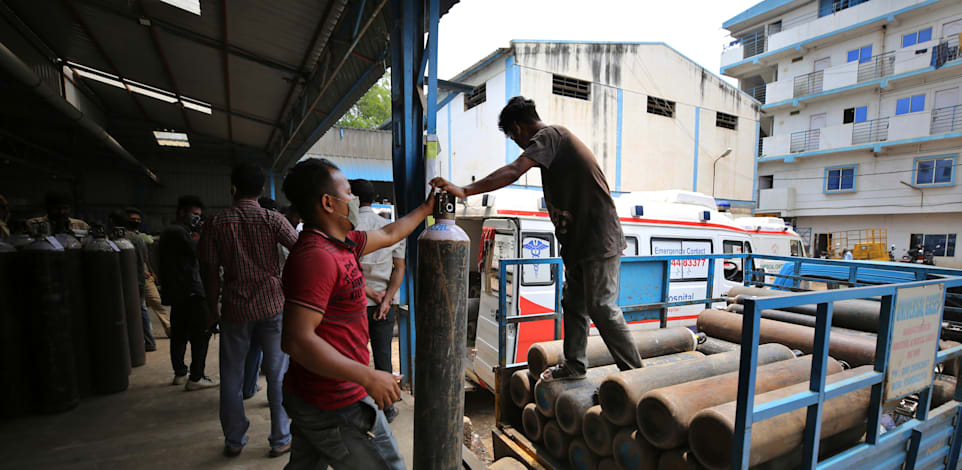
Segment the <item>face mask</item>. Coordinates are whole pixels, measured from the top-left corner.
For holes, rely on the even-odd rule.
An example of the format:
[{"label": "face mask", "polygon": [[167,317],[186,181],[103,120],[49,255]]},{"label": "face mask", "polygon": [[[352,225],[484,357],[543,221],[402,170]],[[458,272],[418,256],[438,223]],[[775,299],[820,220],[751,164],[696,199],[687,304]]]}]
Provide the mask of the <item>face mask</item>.
[{"label": "face mask", "polygon": [[138,221],[129,220],[127,223],[127,227],[129,230],[136,231],[140,228],[142,222]]},{"label": "face mask", "polygon": [[190,231],[194,233],[199,233],[202,227],[203,222],[201,216],[194,214],[189,214],[187,220],[187,226]]},{"label": "face mask", "polygon": [[338,200],[346,203],[348,207],[348,215],[341,214],[337,214],[346,218],[350,222],[352,231],[356,228],[358,223],[360,203],[358,198],[356,197],[348,200],[342,199],[336,196],[331,196]]}]

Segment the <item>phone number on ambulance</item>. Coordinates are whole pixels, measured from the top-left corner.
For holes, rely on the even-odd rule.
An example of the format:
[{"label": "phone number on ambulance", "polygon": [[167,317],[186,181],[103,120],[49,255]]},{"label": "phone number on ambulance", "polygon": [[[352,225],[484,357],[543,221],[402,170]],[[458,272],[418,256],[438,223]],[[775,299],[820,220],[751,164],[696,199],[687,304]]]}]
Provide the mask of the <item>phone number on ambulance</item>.
[{"label": "phone number on ambulance", "polygon": [[684,260],[673,260],[670,262],[671,266],[694,267],[703,267],[707,266],[707,259],[688,259]]}]

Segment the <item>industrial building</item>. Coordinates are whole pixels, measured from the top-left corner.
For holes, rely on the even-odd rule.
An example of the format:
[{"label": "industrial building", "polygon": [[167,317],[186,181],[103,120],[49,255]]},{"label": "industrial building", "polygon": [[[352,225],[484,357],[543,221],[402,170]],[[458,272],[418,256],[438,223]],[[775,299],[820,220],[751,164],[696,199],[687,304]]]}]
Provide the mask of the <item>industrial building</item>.
[{"label": "industrial building", "polygon": [[834,1],[830,0],[765,0],[722,24],[733,36],[721,55],[721,74],[739,79],[740,88],[763,103],[758,161],[758,212],[792,218],[799,229],[811,229],[813,252],[828,249],[825,234],[847,230],[885,228],[889,245],[894,245],[897,257],[919,242],[934,253],[936,265],[962,268],[962,253],[956,246],[958,233],[962,232],[962,189],[958,184],[959,154],[962,149],[962,61],[958,52],[962,30],[962,3],[954,1],[908,0]]},{"label": "industrial building", "polygon": [[[749,212],[754,205],[753,188],[759,109],[757,101],[664,43],[635,43],[515,40],[506,48],[498,49],[449,81],[471,86],[442,96],[438,112],[438,137],[440,148],[436,164],[437,175],[464,185],[517,158],[521,150],[497,128],[498,114],[510,97],[519,95],[533,99],[544,122],[568,127],[593,150],[614,194],[644,190],[681,189],[711,194]],[[530,171],[516,184],[522,187],[540,189],[540,173]]]}]

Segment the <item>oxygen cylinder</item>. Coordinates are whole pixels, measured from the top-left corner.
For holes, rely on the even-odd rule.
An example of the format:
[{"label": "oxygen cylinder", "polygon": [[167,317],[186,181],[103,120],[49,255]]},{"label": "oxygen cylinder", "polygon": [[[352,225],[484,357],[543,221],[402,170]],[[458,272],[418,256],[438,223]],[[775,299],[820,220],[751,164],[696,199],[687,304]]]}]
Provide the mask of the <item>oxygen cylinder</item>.
[{"label": "oxygen cylinder", "polygon": [[74,235],[67,233],[61,233],[54,236],[65,250],[64,263],[64,278],[69,308],[71,315],[71,332],[77,376],[78,389],[81,397],[89,396],[92,392],[89,350],[87,327],[88,321],[83,276],[83,252],[81,243]]},{"label": "oxygen cylinder", "polygon": [[92,239],[84,246],[83,261],[84,283],[86,294],[90,355],[91,364],[97,364],[92,369],[93,388],[96,392],[103,394],[123,391],[128,388],[128,376],[130,368],[130,355],[119,257],[120,249],[111,241],[107,240],[102,227],[96,227],[92,233]]},{"label": "oxygen cylinder", "polygon": [[23,305],[31,308],[21,313],[27,320],[26,346],[32,357],[28,362],[35,408],[44,413],[65,411],[75,407],[80,400],[71,331],[71,320],[64,276],[65,260],[65,250],[55,237],[49,236],[49,226],[45,223],[35,226],[34,241],[20,252],[22,284],[19,294],[28,299]]},{"label": "oxygen cylinder", "polygon": [[445,469],[460,468],[462,464],[464,358],[466,351],[469,239],[463,230],[455,224],[455,198],[451,195],[443,192],[438,194],[434,212],[436,223],[425,230],[418,239],[417,279],[415,305],[417,331],[415,369],[415,391],[418,398],[431,405],[414,407],[414,469]]},{"label": "oxygen cylinder", "polygon": [[121,227],[116,227],[112,235],[112,240],[120,250],[119,256],[122,281],[122,287],[129,344],[131,367],[138,367],[146,364],[146,354],[142,323],[141,302],[138,279],[136,247],[125,236],[125,229]]},{"label": "oxygen cylinder", "polygon": [[0,241],[0,356],[0,377],[3,377],[3,384],[0,388],[0,418],[11,418],[25,415],[30,409],[31,396],[25,363],[23,312],[28,310],[22,306],[26,298],[19,290],[16,280],[20,278],[18,271],[19,257],[13,245]]}]

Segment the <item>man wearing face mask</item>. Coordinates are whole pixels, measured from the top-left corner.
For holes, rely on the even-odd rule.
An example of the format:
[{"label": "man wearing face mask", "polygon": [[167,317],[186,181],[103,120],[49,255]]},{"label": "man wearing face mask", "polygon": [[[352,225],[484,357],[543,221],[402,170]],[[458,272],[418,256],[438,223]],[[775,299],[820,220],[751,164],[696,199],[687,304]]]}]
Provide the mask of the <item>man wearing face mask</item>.
[{"label": "man wearing face mask", "polygon": [[[204,205],[198,196],[186,195],[178,198],[176,220],[162,232],[159,242],[159,278],[163,287],[161,298],[163,305],[171,305],[170,348],[170,359],[174,374],[172,385],[183,385],[186,390],[193,391],[217,386],[217,382],[205,375],[206,356],[211,335],[208,330],[206,294],[201,279],[196,250],[201,228],[201,217]],[[188,343],[191,348],[191,361],[189,369],[184,360]]]},{"label": "man wearing face mask", "polygon": [[[304,229],[285,266],[283,278],[285,297],[284,323],[282,345],[291,358],[291,367],[284,379],[284,405],[292,417],[293,451],[286,470],[311,470],[331,468],[342,470],[401,470],[404,464],[384,412],[400,399],[398,379],[389,372],[369,367],[367,306],[364,275],[359,261],[361,257],[392,246],[410,234],[431,212],[434,200],[433,194],[419,207],[393,223],[366,231],[357,230],[360,204],[344,174],[326,159],[310,158],[299,162],[285,178],[283,188],[286,195],[303,217]],[[429,396],[421,406],[431,406]]]},{"label": "man wearing face mask", "polygon": [[515,160],[480,180],[462,188],[441,178],[432,179],[431,185],[461,197],[488,192],[510,185],[534,166],[540,167],[546,205],[560,245],[565,269],[565,284],[562,301],[564,308],[564,363],[546,370],[541,379],[564,379],[584,377],[587,365],[585,351],[590,319],[598,330],[619,368],[624,370],[642,367],[641,359],[631,340],[622,311],[617,304],[620,258],[626,243],[606,179],[590,149],[567,128],[542,122],[532,100],[517,96],[510,99],[499,115],[499,128],[525,151]]},{"label": "man wearing face mask", "polygon": [[151,330],[148,308],[154,311],[161,323],[166,336],[170,338],[170,328],[169,311],[162,303],[156,280],[156,272],[151,263],[150,247],[155,242],[152,236],[141,231],[143,214],[138,208],[129,206],[126,210],[127,216],[127,230],[140,237],[145,243],[145,276],[144,301],[142,307],[145,329],[145,333]]},{"label": "man wearing face mask", "polygon": [[[289,419],[282,405],[282,378],[287,368],[288,358],[281,350],[281,331],[284,300],[281,284],[280,258],[277,244],[292,248],[298,235],[283,214],[260,207],[257,200],[263,190],[266,178],[263,170],[250,162],[234,167],[231,177],[233,206],[215,216],[202,232],[199,251],[210,316],[208,323],[212,328],[219,320],[221,333],[220,346],[220,419],[225,438],[224,456],[237,457],[246,444],[249,421],[245,415],[242,391],[245,361],[252,342],[259,344],[263,351],[262,370],[267,378],[267,393],[271,411],[270,456],[276,457],[289,452],[291,439]],[[218,275],[223,267],[223,285]],[[217,309],[218,298],[221,300],[221,311]]]}]

